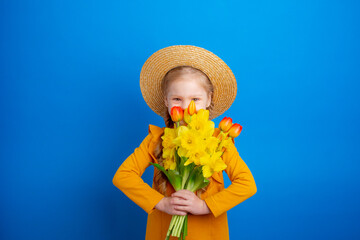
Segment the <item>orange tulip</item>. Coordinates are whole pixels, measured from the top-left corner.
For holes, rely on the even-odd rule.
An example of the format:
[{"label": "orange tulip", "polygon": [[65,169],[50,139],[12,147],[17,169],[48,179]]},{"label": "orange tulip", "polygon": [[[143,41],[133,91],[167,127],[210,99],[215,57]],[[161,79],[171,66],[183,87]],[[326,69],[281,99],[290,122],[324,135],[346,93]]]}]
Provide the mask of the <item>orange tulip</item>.
[{"label": "orange tulip", "polygon": [[237,138],[235,137],[239,136],[240,133],[242,129],[242,126],[239,124],[236,123],[232,125],[228,132],[229,132],[229,136],[233,138]]},{"label": "orange tulip", "polygon": [[171,108],[171,118],[173,122],[178,122],[182,120],[184,115],[184,113],[183,109],[179,106],[175,106]]},{"label": "orange tulip", "polygon": [[191,117],[194,113],[195,115],[196,110],[196,106],[194,101],[192,100],[189,105],[188,108],[188,112]]},{"label": "orange tulip", "polygon": [[219,124],[219,126],[220,130],[226,132],[230,129],[233,124],[232,123],[232,119],[228,117],[224,117]]}]

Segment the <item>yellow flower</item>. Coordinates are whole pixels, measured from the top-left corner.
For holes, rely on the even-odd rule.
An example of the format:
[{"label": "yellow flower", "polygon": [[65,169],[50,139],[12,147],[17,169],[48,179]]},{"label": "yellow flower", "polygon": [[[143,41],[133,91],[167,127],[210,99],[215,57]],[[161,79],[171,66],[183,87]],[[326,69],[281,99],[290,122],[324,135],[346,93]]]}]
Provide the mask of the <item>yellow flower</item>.
[{"label": "yellow flower", "polygon": [[216,151],[218,147],[220,142],[218,138],[212,136],[208,138],[206,138],[205,143],[206,147],[206,151],[210,154],[212,154]]},{"label": "yellow flower", "polygon": [[163,163],[164,167],[166,170],[169,169],[174,170],[176,168],[175,155],[175,144],[174,147],[164,148],[163,151],[162,156],[164,160]]},{"label": "yellow flower", "polygon": [[192,129],[197,131],[201,136],[206,137],[212,136],[214,132],[214,126],[215,126],[214,122],[210,121],[209,120],[209,112],[208,110],[200,109],[197,114],[194,114],[191,119],[191,122],[189,123],[189,127]]},{"label": "yellow flower", "polygon": [[186,157],[188,152],[188,150],[184,149],[186,148],[180,147],[178,149],[178,155],[181,157]]},{"label": "yellow flower", "polygon": [[185,132],[189,130],[188,127],[184,126],[179,126],[178,128],[174,129],[175,131],[176,137],[177,138],[173,139],[173,144],[177,146],[176,147],[182,146],[181,145],[181,137],[184,131]]},{"label": "yellow flower", "polygon": [[190,116],[188,112],[188,108],[184,110],[184,121],[188,124],[191,120],[192,116]]},{"label": "yellow flower", "polygon": [[169,128],[165,128],[164,133],[165,134],[161,137],[163,141],[162,144],[163,147],[166,148],[171,148],[175,147],[175,143],[174,145],[173,141],[176,137],[176,133],[175,129]]},{"label": "yellow flower", "polygon": [[232,143],[232,138],[228,137],[230,138],[224,139],[223,139],[219,145],[218,150],[221,151],[222,151],[223,148],[227,148],[225,149],[229,148]]},{"label": "yellow flower", "polygon": [[165,158],[163,159],[174,158],[175,154],[174,156],[175,152],[175,148],[164,148],[163,150],[162,157]]},{"label": "yellow flower", "polygon": [[209,154],[207,154],[203,156],[200,158],[200,164],[204,166],[204,165],[208,165],[211,158],[211,155]]},{"label": "yellow flower", "polygon": [[204,149],[199,147],[199,148],[194,149],[191,151],[189,151],[187,155],[188,159],[184,164],[186,166],[191,163],[194,162],[196,166],[201,164],[201,159],[207,155],[208,155],[204,150]]},{"label": "yellow flower", "polygon": [[207,164],[203,166],[202,171],[203,169],[203,176],[206,178],[211,177],[214,172],[218,172],[224,170],[227,166],[223,161],[221,157],[222,153],[222,152],[218,151],[220,152],[215,152],[208,160]]},{"label": "yellow flower", "polygon": [[169,158],[165,160],[164,163],[164,167],[166,170],[171,169],[169,170],[174,170],[176,167],[176,163],[174,158]]},{"label": "yellow flower", "polygon": [[188,110],[189,115],[191,116],[195,114],[196,112],[196,105],[194,101],[192,100],[189,105],[187,110]]},{"label": "yellow flower", "polygon": [[204,165],[202,168],[204,178],[208,178],[212,176],[213,172],[209,165]]},{"label": "yellow flower", "polygon": [[178,137],[173,140],[173,141],[176,145],[181,147],[187,150],[188,151],[190,151],[194,149],[199,146],[200,143],[201,145],[201,138],[197,132],[184,126],[180,126],[178,129]]}]

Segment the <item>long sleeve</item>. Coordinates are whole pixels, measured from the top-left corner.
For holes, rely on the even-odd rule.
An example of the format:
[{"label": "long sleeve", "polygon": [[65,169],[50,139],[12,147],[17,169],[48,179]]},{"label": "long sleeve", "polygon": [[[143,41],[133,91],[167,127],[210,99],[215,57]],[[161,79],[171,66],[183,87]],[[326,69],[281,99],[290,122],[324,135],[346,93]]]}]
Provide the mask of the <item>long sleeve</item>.
[{"label": "long sleeve", "polygon": [[205,201],[213,215],[217,217],[233,207],[249,198],[255,194],[257,190],[255,182],[253,177],[249,169],[245,163],[241,158],[238,153],[235,146],[232,144],[227,151],[223,154],[223,159],[227,165],[226,172],[230,178],[231,184],[228,188],[222,190],[206,198]]},{"label": "long sleeve", "polygon": [[152,136],[150,133],[143,141],[139,147],[135,149],[134,153],[129,156],[122,164],[118,169],[113,179],[113,184],[118,188],[128,197],[148,213],[150,214],[154,209],[155,206],[164,196],[144,182],[141,177],[146,168],[151,165],[148,163],[153,161],[151,156],[149,152],[149,145],[151,144]]}]

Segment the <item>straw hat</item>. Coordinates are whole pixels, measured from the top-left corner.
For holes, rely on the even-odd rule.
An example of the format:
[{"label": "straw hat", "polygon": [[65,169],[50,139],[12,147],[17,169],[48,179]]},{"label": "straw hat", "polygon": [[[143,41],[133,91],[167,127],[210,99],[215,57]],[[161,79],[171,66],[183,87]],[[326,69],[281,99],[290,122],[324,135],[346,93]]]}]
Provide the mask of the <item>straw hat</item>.
[{"label": "straw hat", "polygon": [[149,57],[143,66],[140,75],[140,88],[145,101],[154,112],[163,117],[166,113],[167,109],[164,103],[164,96],[161,89],[161,84],[164,77],[169,70],[179,66],[190,66],[200,70],[208,76],[214,88],[213,99],[212,97],[213,107],[210,113],[210,118],[212,119],[224,113],[231,105],[236,97],[237,87],[236,80],[231,70],[224,61],[210,51],[199,47],[187,45],[177,45],[164,48],[159,50]]}]

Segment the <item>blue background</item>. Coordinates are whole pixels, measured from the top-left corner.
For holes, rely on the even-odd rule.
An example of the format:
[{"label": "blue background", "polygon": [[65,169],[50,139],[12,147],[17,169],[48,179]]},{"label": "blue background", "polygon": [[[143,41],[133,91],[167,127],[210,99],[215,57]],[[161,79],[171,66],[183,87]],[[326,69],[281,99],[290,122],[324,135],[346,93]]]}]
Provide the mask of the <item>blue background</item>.
[{"label": "blue background", "polygon": [[[215,53],[231,67],[238,81],[238,96],[226,115],[245,127],[236,143],[239,152],[251,170],[257,183],[258,191],[254,196],[228,212],[231,239],[359,239],[360,208],[359,145],[360,99],[359,95],[360,65],[359,1],[306,0],[302,1],[126,1],[79,1],[1,0],[0,5],[0,102],[1,106],[0,173],[0,239],[144,239],[147,214],[112,184],[112,178],[120,164],[140,143],[147,133],[148,124],[163,126],[163,120],[151,111],[143,100],[139,86],[139,76],[142,65],[153,52],[170,45],[187,44],[203,47]],[[152,167],[145,172],[144,179],[151,183]],[[224,115],[214,120],[217,124]]]}]

